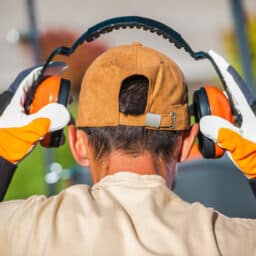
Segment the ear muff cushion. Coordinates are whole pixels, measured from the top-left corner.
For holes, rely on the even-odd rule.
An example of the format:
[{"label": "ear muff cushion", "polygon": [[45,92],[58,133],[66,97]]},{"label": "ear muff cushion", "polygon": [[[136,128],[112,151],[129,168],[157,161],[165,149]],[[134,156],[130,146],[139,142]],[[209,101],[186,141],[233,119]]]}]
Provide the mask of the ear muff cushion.
[{"label": "ear muff cushion", "polygon": [[[194,110],[196,122],[199,122],[200,118],[206,115],[213,115],[221,117],[233,123],[234,121],[230,104],[227,98],[222,91],[217,88],[213,86],[207,86],[202,88],[194,93]],[[201,133],[200,132],[198,136],[199,142],[199,149],[202,154],[205,158],[216,158],[220,157],[224,154],[224,150],[219,147]]]},{"label": "ear muff cushion", "polygon": [[[207,95],[205,88],[200,88],[200,89],[194,92],[193,99],[193,110],[195,118],[195,121],[198,123],[202,117],[207,115],[211,115],[208,98]],[[215,143],[206,137],[200,132],[199,131],[198,138],[198,147],[204,158],[215,158]]]},{"label": "ear muff cushion", "polygon": [[58,103],[59,103],[66,106],[68,105],[70,96],[70,80],[64,79],[62,77],[61,82],[59,90],[58,99]]}]

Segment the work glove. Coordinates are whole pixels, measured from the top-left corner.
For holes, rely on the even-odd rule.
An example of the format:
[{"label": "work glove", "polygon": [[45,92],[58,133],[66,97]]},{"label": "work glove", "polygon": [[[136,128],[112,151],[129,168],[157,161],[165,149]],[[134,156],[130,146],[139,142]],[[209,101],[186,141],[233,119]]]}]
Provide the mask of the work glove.
[{"label": "work glove", "polygon": [[[26,95],[29,89],[37,79],[43,69],[40,65],[39,67],[31,68],[20,73],[8,89],[4,93],[0,95],[0,113],[2,113],[0,119],[0,157],[13,164],[17,164],[22,159],[30,152],[38,141],[44,138],[47,133],[62,129],[68,124],[70,117],[68,110],[63,105],[56,103],[49,104],[40,109],[37,113],[28,115],[25,113],[24,106]],[[49,64],[53,66],[55,63]]]},{"label": "work glove", "polygon": [[242,93],[241,88],[246,85],[235,69],[226,62],[225,59],[213,51],[209,51],[209,54],[217,64],[226,83],[229,92],[233,100],[235,109],[240,113],[242,120],[240,127],[234,125],[228,121],[216,116],[206,116],[201,119],[199,125],[202,133],[221,147],[226,150],[228,155],[232,161],[243,173],[250,181],[256,177],[256,118],[248,102],[249,96]]}]

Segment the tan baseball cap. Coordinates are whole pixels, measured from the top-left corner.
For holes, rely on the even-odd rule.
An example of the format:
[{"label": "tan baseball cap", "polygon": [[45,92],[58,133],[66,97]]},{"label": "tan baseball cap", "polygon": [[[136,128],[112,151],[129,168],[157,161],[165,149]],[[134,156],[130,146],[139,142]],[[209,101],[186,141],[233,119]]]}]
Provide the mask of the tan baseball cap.
[{"label": "tan baseball cap", "polygon": [[[172,130],[185,130],[189,128],[190,124],[187,101],[187,90],[182,72],[177,65],[169,58],[156,50],[143,46],[139,43],[132,43],[134,44],[115,47],[105,52],[96,59],[91,65],[86,72],[83,79],[79,99],[77,127],[96,127],[126,125],[131,126],[143,126],[151,129]],[[123,80],[133,75],[144,75],[149,81],[149,85],[147,101],[145,113],[140,115],[126,115],[119,112],[119,94]]]}]

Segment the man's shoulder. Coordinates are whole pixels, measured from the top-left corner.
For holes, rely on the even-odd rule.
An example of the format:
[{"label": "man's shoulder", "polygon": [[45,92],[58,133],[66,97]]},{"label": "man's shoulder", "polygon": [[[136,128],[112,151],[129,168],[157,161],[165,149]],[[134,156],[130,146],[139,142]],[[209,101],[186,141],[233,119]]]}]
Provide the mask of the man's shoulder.
[{"label": "man's shoulder", "polygon": [[74,204],[81,200],[86,201],[86,198],[90,198],[91,196],[91,190],[90,186],[82,184],[77,184],[79,185],[73,185],[62,190],[62,191],[55,195],[48,197],[47,197],[43,195],[36,195],[32,196],[25,200],[28,204],[31,202],[39,205],[41,204],[45,205],[58,204],[60,205],[65,204],[68,202]]},{"label": "man's shoulder", "polygon": [[13,200],[7,201],[0,203],[1,214],[4,214],[4,212],[11,214],[18,214],[29,210],[30,213],[36,211],[43,209],[45,211],[46,211],[55,207],[58,205],[58,207],[67,207],[71,204],[73,206],[79,203],[86,201],[86,197],[89,201],[91,196],[90,187],[86,185],[73,185],[63,190],[56,195],[48,197],[44,195],[35,195],[31,196],[26,199],[17,200]]}]

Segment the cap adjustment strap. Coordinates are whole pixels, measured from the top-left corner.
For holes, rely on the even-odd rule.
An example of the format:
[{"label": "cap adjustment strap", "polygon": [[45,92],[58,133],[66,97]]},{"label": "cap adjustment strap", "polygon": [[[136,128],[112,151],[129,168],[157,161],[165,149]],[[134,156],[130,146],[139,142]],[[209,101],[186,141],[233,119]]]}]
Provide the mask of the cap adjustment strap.
[{"label": "cap adjustment strap", "polygon": [[147,112],[146,117],[145,126],[156,128],[159,128],[161,123],[161,115],[158,114],[148,113]]}]

